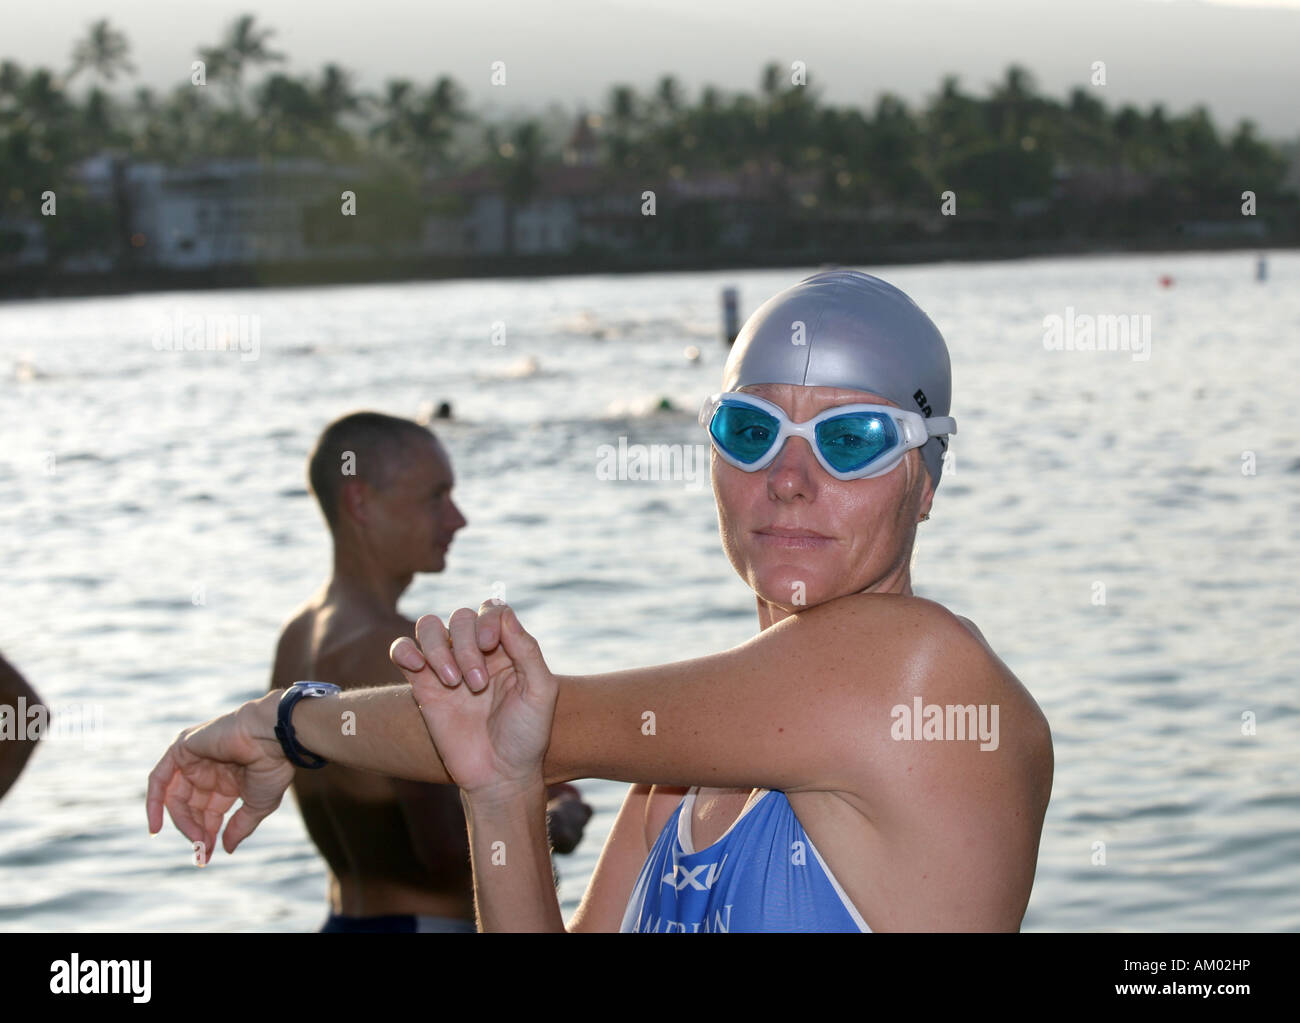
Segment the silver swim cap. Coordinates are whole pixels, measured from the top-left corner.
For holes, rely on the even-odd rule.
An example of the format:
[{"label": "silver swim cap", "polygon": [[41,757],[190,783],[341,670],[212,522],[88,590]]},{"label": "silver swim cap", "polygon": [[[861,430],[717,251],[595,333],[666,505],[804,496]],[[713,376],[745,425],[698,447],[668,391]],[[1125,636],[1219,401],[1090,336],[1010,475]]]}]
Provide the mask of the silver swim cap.
[{"label": "silver swim cap", "polygon": [[[878,278],[857,271],[834,270],[817,273],[770,298],[748,318],[737,337],[723,371],[723,392],[730,392],[751,384],[783,384],[837,387],[871,392],[926,417],[949,415],[951,394],[951,370],[948,349],[937,327],[904,292]],[[947,437],[935,436],[918,449],[937,489]]]}]

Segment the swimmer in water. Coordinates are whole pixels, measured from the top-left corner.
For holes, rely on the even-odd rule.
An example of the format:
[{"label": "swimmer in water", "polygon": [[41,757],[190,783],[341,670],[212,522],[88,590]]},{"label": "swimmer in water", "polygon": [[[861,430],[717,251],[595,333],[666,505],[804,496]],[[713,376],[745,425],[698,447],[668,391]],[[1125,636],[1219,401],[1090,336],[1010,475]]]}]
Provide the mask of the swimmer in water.
[{"label": "swimmer in water", "polygon": [[[146,808],[151,832],[161,828],[164,805],[185,837],[213,845],[237,791],[243,803],[225,825],[224,846],[231,851],[277,806],[293,770],[287,755],[302,753],[418,781],[456,781],[467,809],[479,929],[565,931],[545,852],[545,785],[590,776],[632,783],[569,931],[1016,931],[1028,904],[1054,768],[1050,730],[1038,705],[969,620],[911,592],[910,565],[917,524],[928,518],[950,434],[950,360],[940,331],[904,292],[865,273],[837,270],[815,274],[764,303],[745,323],[701,420],[713,446],[712,478],[724,551],[756,597],[759,632],[734,649],[685,661],[593,675],[556,676],[511,609],[496,602],[418,620],[415,637],[395,640],[390,655],[410,685],[299,701],[288,741],[277,740],[275,693],[181,734],[150,775]],[[356,736],[338,735],[339,713],[356,712]],[[501,841],[512,851],[508,867],[490,866]]]}]

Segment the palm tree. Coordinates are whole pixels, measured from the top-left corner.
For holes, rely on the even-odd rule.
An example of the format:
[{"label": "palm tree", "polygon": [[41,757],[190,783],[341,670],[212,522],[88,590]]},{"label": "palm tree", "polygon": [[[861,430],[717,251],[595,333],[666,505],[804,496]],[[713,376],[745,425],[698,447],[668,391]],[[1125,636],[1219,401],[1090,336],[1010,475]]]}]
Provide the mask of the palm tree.
[{"label": "palm tree", "polygon": [[160,118],[153,122],[160,144],[159,151],[164,160],[170,163],[184,156],[198,156],[207,152],[211,133],[205,131],[211,110],[203,100],[201,91],[186,84],[176,85],[163,105]]},{"label": "palm tree", "polygon": [[28,75],[20,90],[20,107],[28,124],[40,126],[39,132],[47,141],[47,145],[56,137],[69,129],[75,109],[64,93],[58,80],[47,69],[41,68]]},{"label": "palm tree", "polygon": [[542,139],[538,123],[532,118],[514,128],[508,140],[500,143],[496,125],[487,129],[488,144],[497,152],[497,170],[502,186],[505,202],[505,247],[507,255],[513,255],[515,246],[514,223],[516,208],[531,201],[540,182],[540,167],[542,156]]},{"label": "palm tree", "polygon": [[635,151],[637,130],[640,119],[640,104],[633,88],[626,85],[616,85],[609,91],[608,114],[605,119],[608,130],[607,134],[610,164],[620,169],[634,165],[636,161]]},{"label": "palm tree", "polygon": [[[401,160],[418,165],[423,172],[431,166],[441,169],[451,160],[448,150],[458,125],[471,119],[462,90],[451,77],[442,76],[425,90],[417,93],[413,84],[407,79],[389,79],[381,96],[368,95],[363,99],[374,121],[367,136]],[[499,143],[489,141],[489,148],[494,153]]]},{"label": "palm tree", "polygon": [[924,190],[922,177],[918,165],[920,154],[920,133],[904,101],[893,93],[886,91],[878,99],[875,114],[866,139],[867,168],[873,179],[881,184],[884,194],[877,197],[893,201],[908,201],[919,198]]},{"label": "palm tree", "polygon": [[655,95],[657,101],[664,113],[664,119],[670,121],[677,116],[681,109],[681,91],[678,83],[673,75],[663,75],[659,81]]},{"label": "palm tree", "polygon": [[413,107],[411,125],[413,142],[417,158],[425,168],[429,165],[441,166],[445,161],[447,148],[456,125],[468,119],[463,93],[453,79],[442,75],[431,87],[418,97]]},{"label": "palm tree", "polygon": [[92,25],[86,37],[74,46],[71,66],[66,76],[66,82],[70,83],[82,70],[89,68],[100,81],[113,80],[119,71],[134,73],[135,68],[127,59],[129,44],[125,36],[111,27],[106,19],[101,19]]},{"label": "palm tree", "polygon": [[982,120],[979,100],[962,93],[959,78],[953,74],[943,77],[940,93],[935,99],[926,115],[929,129],[937,134],[942,145],[946,149],[965,147],[985,137],[986,133]]},{"label": "palm tree", "polygon": [[717,169],[725,166],[727,141],[725,124],[727,120],[721,92],[714,86],[710,85],[703,88],[697,105],[686,110],[684,117],[684,130],[694,137],[693,160],[697,166]]},{"label": "palm tree", "polygon": [[821,148],[817,130],[819,94],[812,83],[801,85],[791,85],[780,94],[774,106],[771,121],[773,152],[784,167],[792,169],[819,165],[824,152]]},{"label": "palm tree", "polygon": [[231,96],[238,102],[244,69],[249,66],[285,61],[284,54],[267,49],[267,41],[276,31],[272,29],[255,29],[255,15],[246,14],[239,17],[229,28],[224,42],[215,48],[200,48],[199,55],[205,62],[209,72],[219,77],[227,77]]},{"label": "palm tree", "polygon": [[758,106],[756,124],[758,134],[765,148],[769,133],[770,115],[780,101],[781,68],[777,63],[771,62],[765,66],[761,74],[761,88],[763,100]]},{"label": "palm tree", "polygon": [[687,133],[683,121],[681,91],[677,80],[671,75],[663,75],[659,81],[654,96],[655,105],[652,115],[653,151],[662,166],[667,167],[679,162],[688,154],[684,153],[684,140]]},{"label": "palm tree", "polygon": [[989,108],[995,119],[993,130],[1003,143],[1017,143],[1025,132],[1026,122],[1036,105],[1033,80],[1029,72],[1019,65],[1010,65],[1007,70],[1004,82],[995,89],[989,103]]},{"label": "palm tree", "polygon": [[324,137],[328,132],[329,123],[316,91],[303,79],[275,72],[256,90],[255,99],[259,115],[258,124],[262,130],[265,148],[274,153],[288,155],[325,155],[326,146]]},{"label": "palm tree", "polygon": [[161,126],[161,109],[154,92],[149,86],[141,86],[135,90],[128,116],[132,138],[131,149],[136,156],[147,159],[158,157],[161,153],[163,138]]},{"label": "palm tree", "polygon": [[373,115],[378,118],[369,131],[369,139],[378,140],[390,151],[405,156],[409,153],[414,115],[413,104],[413,85],[408,79],[390,79],[385,85],[385,91],[381,97],[368,96],[366,102]]},{"label": "palm tree", "polygon": [[1228,176],[1236,180],[1250,181],[1257,193],[1267,193],[1281,190],[1287,167],[1287,161],[1275,150],[1257,137],[1257,128],[1253,121],[1242,118],[1228,143],[1227,150],[1232,167]]},{"label": "palm tree", "polygon": [[351,115],[358,113],[362,107],[362,97],[352,87],[351,74],[334,63],[329,63],[324,67],[320,84],[315,92],[323,141],[334,156],[349,160],[356,155],[357,140],[344,121]]},{"label": "palm tree", "polygon": [[95,87],[90,91],[83,109],[79,111],[82,127],[81,144],[91,150],[97,150],[108,146],[120,137],[114,126],[115,117],[112,100],[101,88]]},{"label": "palm tree", "polygon": [[5,60],[0,66],[0,96],[15,94],[21,87],[24,76],[20,66],[11,60]]},{"label": "palm tree", "polygon": [[1177,177],[1189,193],[1209,198],[1217,191],[1228,186],[1225,159],[1226,154],[1208,110],[1203,104],[1198,104],[1190,113],[1175,120],[1172,125],[1176,156],[1178,164]]},{"label": "palm tree", "polygon": [[352,89],[352,74],[333,63],[328,63],[323,70],[321,83],[318,93],[323,109],[331,119],[337,119],[358,111],[361,105],[360,96]]}]

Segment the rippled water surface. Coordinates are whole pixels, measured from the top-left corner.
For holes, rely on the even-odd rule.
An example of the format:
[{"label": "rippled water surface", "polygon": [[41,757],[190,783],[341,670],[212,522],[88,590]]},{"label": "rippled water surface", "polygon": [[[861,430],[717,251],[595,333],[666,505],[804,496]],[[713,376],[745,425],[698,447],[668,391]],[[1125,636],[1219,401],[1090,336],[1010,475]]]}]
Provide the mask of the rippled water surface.
[{"label": "rippled water surface", "polygon": [[[177,831],[147,837],[143,805],[145,775],[177,731],[264,692],[279,625],[326,577],[328,538],[305,484],[305,456],[326,421],[360,407],[414,417],[426,401],[452,400],[458,419],[437,427],[457,470],[457,497],[471,524],[457,535],[444,573],[418,577],[400,604],[408,616],[477,604],[500,582],[557,671],[573,674],[675,660],[733,646],[757,630],[752,596],[722,555],[708,479],[620,482],[596,478],[600,444],[700,444],[694,409],[720,382],[719,289],[736,283],[747,311],[809,270],[432,283],[23,302],[0,306],[0,648],[52,704],[100,704],[105,724],[89,741],[46,741],[0,807],[0,930],[312,930],[324,919],[324,869],[290,800],[234,855],[197,872]],[[905,288],[943,329],[952,353],[958,437],[929,521],[921,527],[913,570],[914,590],[971,618],[1041,704],[1053,727],[1057,768],[1025,930],[1300,930],[1300,596],[1300,445],[1293,422],[1300,396],[1300,254],[1273,254],[1268,283],[1256,282],[1252,252],[867,269]],[[156,350],[155,326],[178,312],[258,316],[258,354]],[[1044,317],[1149,316],[1151,353],[1046,350]],[[560,860],[565,915],[575,908],[625,786],[582,783],[598,812],[577,854]]]}]

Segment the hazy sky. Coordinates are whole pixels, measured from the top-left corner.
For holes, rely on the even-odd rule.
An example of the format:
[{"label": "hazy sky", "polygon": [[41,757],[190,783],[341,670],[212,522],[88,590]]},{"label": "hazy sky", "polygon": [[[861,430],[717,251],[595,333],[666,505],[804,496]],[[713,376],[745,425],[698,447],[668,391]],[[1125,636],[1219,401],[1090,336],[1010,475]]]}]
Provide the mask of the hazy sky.
[{"label": "hazy sky", "polygon": [[[827,102],[871,105],[888,89],[917,104],[936,91],[943,73],[958,73],[966,90],[983,96],[1012,61],[1029,68],[1041,92],[1063,98],[1074,85],[1087,84],[1093,60],[1107,62],[1107,84],[1095,92],[1112,109],[1124,102],[1164,102],[1171,113],[1205,102],[1224,131],[1249,116],[1269,138],[1300,138],[1300,0],[1216,0],[818,0],[515,0],[458,2],[409,0],[268,0],[195,4],[164,0],[6,2],[0,21],[0,58],[64,69],[73,44],[98,17],[105,17],[131,41],[137,82],[164,89],[187,79],[196,46],[215,44],[236,15],[251,11],[262,25],[277,30],[271,45],[288,53],[290,72],[314,72],[331,59],[356,73],[359,86],[377,90],[387,77],[407,77],[422,84],[444,73],[457,79],[477,109],[540,109],[550,101],[600,108],[611,84],[622,81],[648,91],[662,73],[674,73],[692,98],[703,84],[754,92],[764,63],[806,61],[810,80]],[[489,85],[490,63],[506,61],[506,86]]]}]

